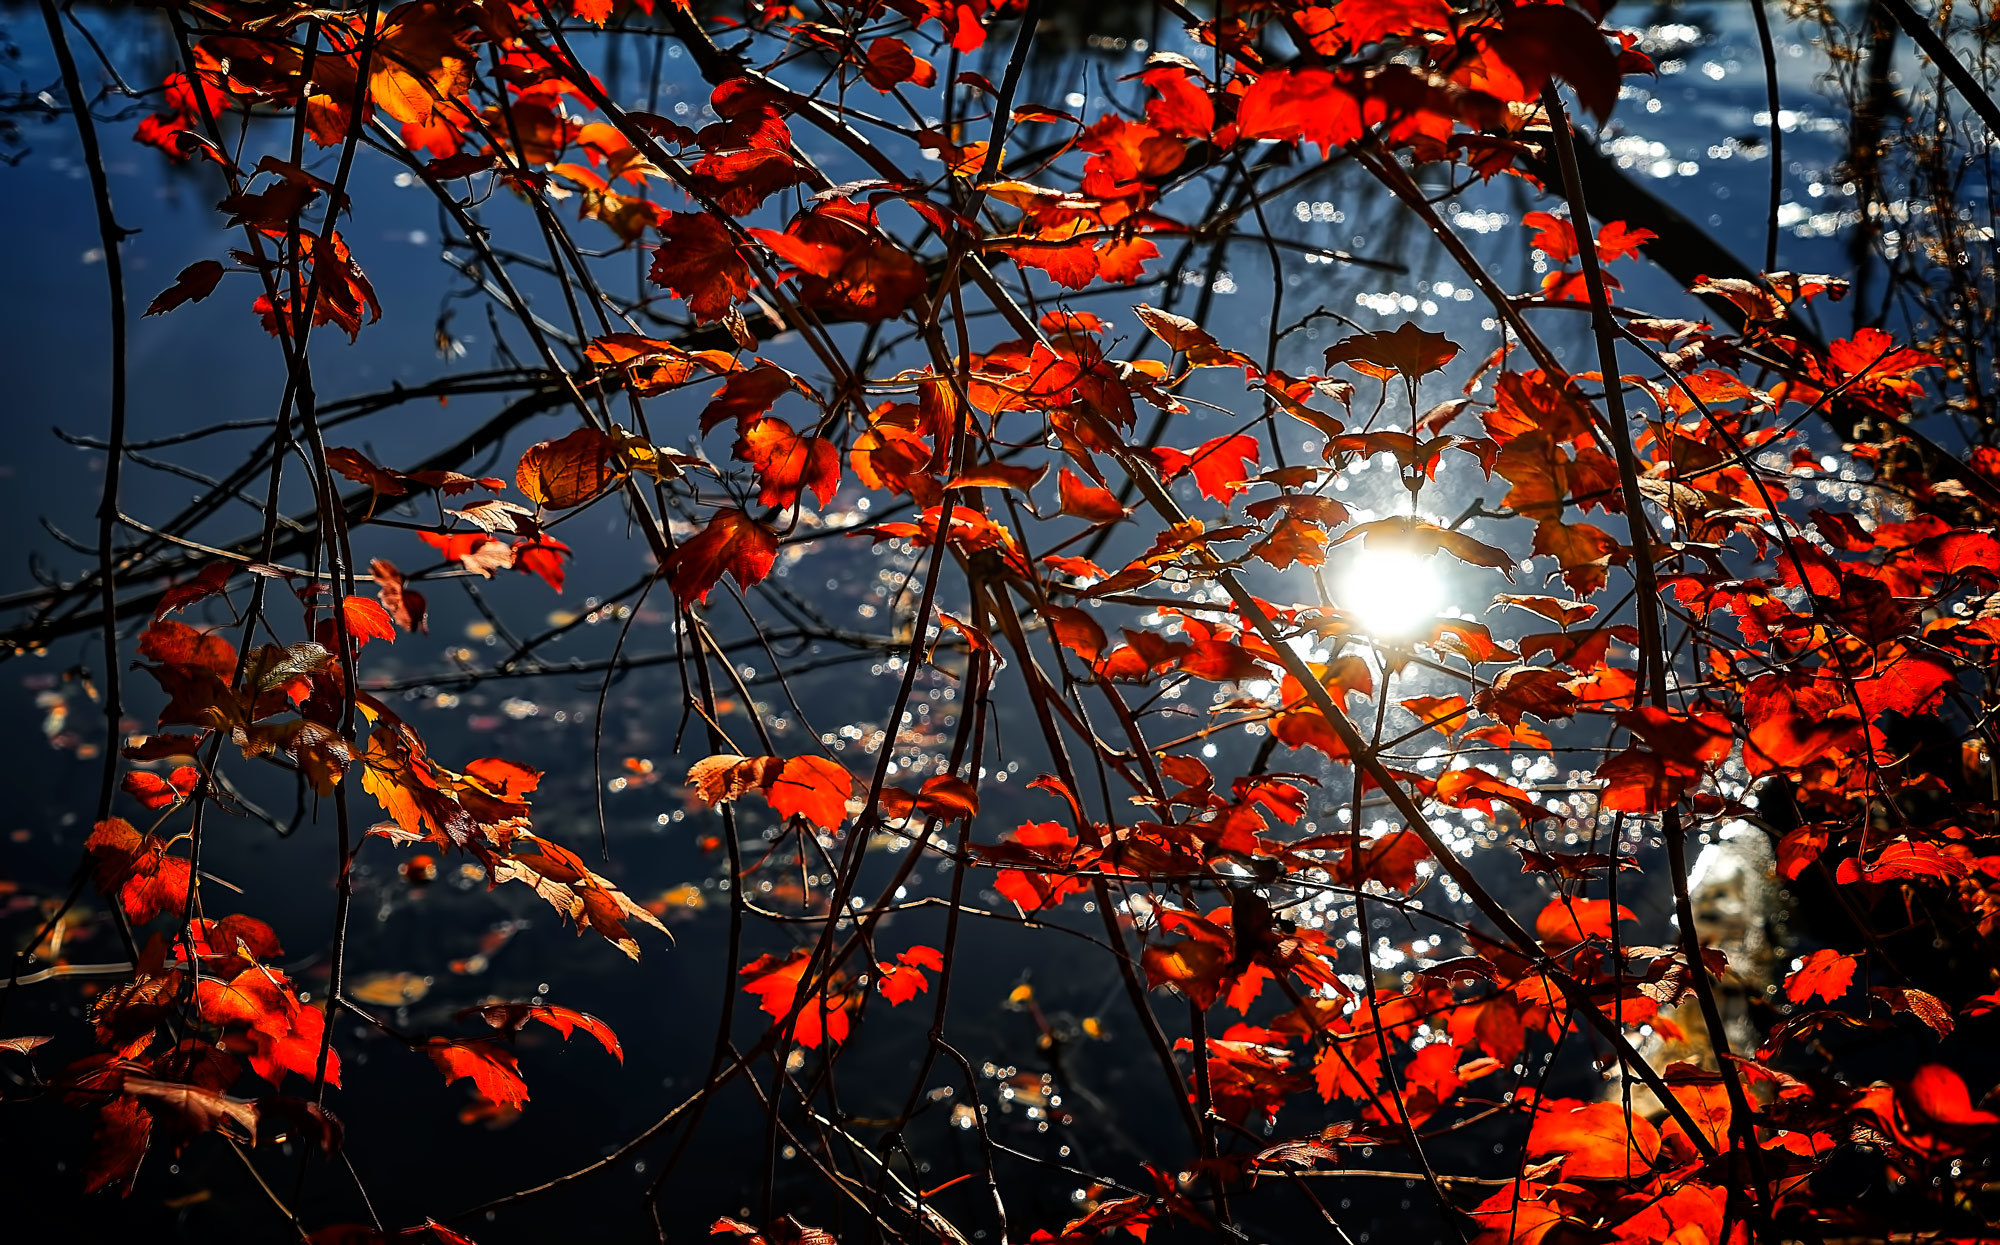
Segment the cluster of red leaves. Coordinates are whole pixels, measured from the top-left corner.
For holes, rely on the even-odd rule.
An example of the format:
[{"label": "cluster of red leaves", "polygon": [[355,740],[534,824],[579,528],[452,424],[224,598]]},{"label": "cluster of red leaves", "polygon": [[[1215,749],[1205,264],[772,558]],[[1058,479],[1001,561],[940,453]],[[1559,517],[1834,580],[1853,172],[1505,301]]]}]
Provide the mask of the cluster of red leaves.
[{"label": "cluster of red leaves", "polygon": [[[560,515],[615,498],[649,519],[647,491],[700,469],[730,488],[686,495],[695,522],[657,531],[658,572],[686,619],[728,578],[746,595],[772,574],[790,528],[852,487],[910,507],[866,532],[966,567],[973,617],[932,616],[984,670],[1004,642],[1044,715],[1073,712],[1032,657],[1025,624],[1040,626],[1063,680],[1100,689],[1133,748],[1070,721],[1104,772],[1137,791],[1138,818],[1097,812],[1063,775],[1036,778],[1058,816],[971,841],[981,792],[957,773],[867,791],[829,756],[710,755],[687,778],[710,808],[756,793],[791,830],[820,836],[967,823],[968,858],[1026,918],[1091,901],[1119,938],[1111,884],[1132,896],[1144,985],[1235,1014],[1186,1042],[1201,1120],[1270,1127],[1308,1095],[1352,1118],[1301,1138],[1204,1153],[1196,1173],[1098,1204],[1048,1238],[1083,1241],[1173,1218],[1212,1228],[1192,1184],[1228,1191],[1490,1111],[1523,1122],[1524,1165],[1469,1213],[1482,1241],[1733,1242],[1780,1225],[1817,1238],[1849,1226],[1814,1186],[1835,1151],[1864,1144],[1924,1193],[2000,1124],[1944,1053],[1902,1078],[1867,1081],[1822,1052],[1834,1032],[1911,1030],[1924,1042],[2000,1008],[1993,995],[1944,998],[1903,977],[1879,945],[1814,951],[1782,985],[1793,1012],[1751,1053],[1646,1072],[1658,1111],[1481,1087],[1570,1037],[1684,1036],[1674,1017],[1727,969],[1700,944],[1633,945],[1616,851],[1523,848],[1539,906],[1396,982],[1343,970],[1340,941],[1275,907],[1266,891],[1324,886],[1406,907],[1440,875],[1465,883],[1428,821],[1446,815],[1528,832],[1557,815],[1494,757],[1554,754],[1561,730],[1595,728],[1611,745],[1573,784],[1601,812],[1682,832],[1751,815],[1732,764],[1787,808],[1779,872],[1820,877],[1861,918],[1922,902],[1991,937],[2000,921],[1992,805],[1948,781],[1909,727],[1946,707],[1983,722],[1982,682],[1999,646],[2000,538],[1938,481],[1898,481],[1902,509],[1792,514],[1783,457],[1794,418],[1838,403],[1890,424],[1910,416],[1937,358],[1874,328],[1822,345],[1795,314],[1839,282],[1784,273],[1700,282],[1694,293],[1734,304],[1746,327],[1634,317],[1622,329],[1661,364],[1649,376],[1564,375],[1552,355],[1496,351],[1461,397],[1419,414],[1415,399],[1462,351],[1416,324],[1346,336],[1297,377],[1170,310],[1132,308],[1165,358],[1137,357],[1106,318],[1057,306],[1034,319],[1001,300],[1006,336],[947,344],[937,328],[996,262],[1059,293],[1141,282],[1162,248],[1215,226],[1176,218],[1174,192],[1266,143],[1352,153],[1393,187],[1406,161],[1538,183],[1554,84],[1602,119],[1647,60],[1588,3],[1249,2],[1190,28],[1213,62],[1156,54],[1137,75],[1140,107],[1087,120],[1029,103],[971,71],[946,84],[997,112],[989,138],[922,123],[903,136],[939,173],[831,185],[794,131],[850,132],[770,74],[716,73],[702,128],[618,107],[560,47],[542,4],[517,0],[414,0],[383,12],[312,12],[305,46],[257,5],[218,0],[138,139],[222,167],[244,249],[187,267],[148,313],[207,299],[233,271],[262,282],[253,310],[294,349],[317,324],[357,334],[383,310],[341,231],[342,188],[275,156],[243,169],[219,141],[218,116],[289,114],[322,149],[392,132],[443,202],[461,180],[575,204],[622,247],[651,246],[648,280],[706,344],[610,331],[583,345],[576,428],[526,449],[509,482],[324,450],[324,469],[365,488],[346,508],[372,515],[378,499],[481,494],[418,535],[453,573],[526,572],[562,591],[568,547],[547,532]],[[275,566],[240,568],[295,587],[309,640],[249,649],[168,615],[227,594],[236,563],[214,562],[166,593],[138,646],[171,732],[133,747],[134,761],[198,760],[123,786],[159,823],[100,822],[87,843],[98,883],[134,925],[173,917],[177,932],[92,1012],[105,1053],[72,1069],[64,1088],[101,1112],[97,1185],[128,1184],[149,1139],[213,1131],[246,1141],[286,1112],[338,1140],[318,1108],[229,1095],[247,1077],[339,1082],[325,1020],[273,965],[270,931],[244,917],[190,921],[195,878],[170,829],[188,804],[229,799],[214,773],[224,745],[296,769],[325,797],[354,776],[390,818],[377,832],[527,885],[575,924],[637,956],[628,921],[659,922],[531,823],[539,772],[495,757],[447,768],[409,723],[353,685],[363,646],[424,629],[423,577],[374,560],[377,599],[327,596]],[[1338,600],[1162,605],[1161,586],[1321,567],[1347,545],[1507,575],[1539,569],[1547,593],[1499,593],[1494,605],[1540,620],[1520,635],[1454,616],[1384,650]],[[919,49],[969,53],[1023,6],[1003,0],[887,0],[840,28],[777,5],[751,5],[748,35],[815,49],[847,84],[899,99],[940,79]],[[780,1042],[825,1051],[850,1038],[865,984],[819,945],[760,955],[740,971]],[[1333,490],[1346,467],[1385,454],[1414,499],[1446,469],[1500,478],[1525,551],[1411,514],[1357,521]],[[1123,698],[1194,682],[1230,689],[1218,705],[1315,772],[1216,774],[1196,741],[1149,745]],[[933,351],[889,383],[823,387],[758,354],[759,334],[908,322]],[[497,1109],[528,1099],[509,1038],[530,1021],[619,1046],[594,1017],[539,1003],[477,1008],[493,1034],[422,1037],[414,1047]],[[1649,231],[1540,210],[1524,220],[1551,266],[1536,301],[1591,304],[1590,269],[1645,253]],[[1283,461],[1258,423],[1189,433],[1183,386],[1201,370],[1241,374],[1247,403],[1317,436],[1318,460]],[[694,423],[726,469],[611,424],[588,399],[622,389],[637,402],[707,386]],[[1402,825],[1322,833],[1306,814],[1328,768],[1391,800]],[[1378,699],[1382,722],[1465,753],[1450,765],[1407,768],[1356,734],[1345,710]],[[1638,617],[1658,603],[1699,629],[1669,697]],[[918,945],[873,965],[892,1006],[929,992],[945,953]],[[1007,168],[1003,142],[1046,126],[1074,179]],[[1061,549],[1134,520],[1136,496],[1149,524],[1112,566]],[[1464,694],[1388,697],[1417,658],[1461,681]],[[1645,397],[1633,444],[1600,411],[1605,382]],[[786,1219],[761,1230],[726,1219],[714,1231],[784,1245],[831,1238]],[[1407,427],[1382,426],[1356,388],[1408,400]],[[1991,774],[1983,728],[1962,732],[1969,768]],[[1627,577],[1659,598],[1628,610],[1610,589]],[[1114,636],[1100,619],[1139,601],[1147,612]],[[604,25],[610,0],[575,0],[573,17]],[[1023,513],[1061,525],[1057,540],[1028,539]],[[1141,412],[1162,417],[1163,436],[1138,445]],[[1644,534],[1670,517],[1671,549]]]}]

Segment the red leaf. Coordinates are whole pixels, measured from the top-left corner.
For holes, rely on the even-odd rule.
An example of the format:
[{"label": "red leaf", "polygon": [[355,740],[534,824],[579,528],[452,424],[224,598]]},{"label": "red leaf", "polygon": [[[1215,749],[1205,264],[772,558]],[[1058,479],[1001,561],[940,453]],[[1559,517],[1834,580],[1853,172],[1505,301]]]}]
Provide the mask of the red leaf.
[{"label": "red leaf", "polygon": [[200,781],[200,773],[194,766],[183,766],[176,768],[166,780],[148,771],[135,771],[126,775],[121,784],[123,788],[149,810],[157,811],[178,803],[191,794]]},{"label": "red leaf", "polygon": [[383,605],[363,597],[349,596],[343,600],[342,611],[348,635],[353,641],[357,651],[372,639],[394,642],[395,628],[389,612]]},{"label": "red leaf", "polygon": [[[1535,921],[1535,935],[1554,949],[1566,949],[1593,937],[1609,939],[1613,931],[1613,905],[1607,899],[1578,899],[1558,897],[1545,906]],[[1615,908],[1615,918],[1620,921],[1637,921],[1636,915],[1622,904]]]},{"label": "red leaf", "polygon": [[513,1053],[488,1042],[479,1043],[432,1037],[423,1047],[443,1074],[448,1084],[463,1079],[472,1079],[476,1093],[498,1106],[519,1109],[530,1096]]},{"label": "red leaf", "polygon": [[1628,1115],[1618,1102],[1579,1103],[1557,1099],[1539,1103],[1527,1147],[1529,1156],[1560,1155],[1564,1177],[1571,1179],[1623,1179],[1629,1176],[1643,1176],[1660,1151],[1659,1136],[1653,1125],[1637,1114]]},{"label": "red leaf", "polygon": [[1204,443],[1191,453],[1189,465],[1198,489],[1203,495],[1226,505],[1243,490],[1250,466],[1259,460],[1259,448],[1255,438],[1240,434],[1227,434]]},{"label": "red leaf", "polygon": [[726,570],[740,587],[747,589],[766,578],[775,563],[778,546],[778,535],[737,508],[719,509],[701,532],[683,542],[670,553],[661,570],[669,580],[677,600],[684,609],[690,602],[703,602]]},{"label": "red leaf", "polygon": [[512,548],[513,563],[516,569],[539,577],[558,593],[562,592],[566,571],[563,560],[571,555],[570,546],[543,533],[517,543]]},{"label": "red leaf", "polygon": [[422,594],[406,586],[406,579],[394,564],[382,559],[373,559],[370,566],[371,573],[378,587],[378,596],[382,605],[394,622],[406,631],[421,634],[427,632],[427,602]]},{"label": "red leaf", "polygon": [[1238,105],[1238,133],[1241,140],[1264,139],[1293,142],[1302,138],[1320,145],[1323,156],[1360,138],[1363,129],[1360,102],[1330,71],[1314,68],[1294,70],[1274,70],[1261,75],[1244,93]]},{"label": "red leaf", "polygon": [[661,245],[656,252],[648,277],[683,299],[699,321],[719,320],[749,293],[751,274],[724,225],[705,213],[672,213],[660,224]]},{"label": "red leaf", "polygon": [[[741,975],[746,978],[744,990],[758,997],[760,1008],[778,1021],[789,1015],[797,1000],[802,978],[810,959],[809,953],[801,948],[782,958],[767,953],[742,968]],[[817,1049],[827,1039],[837,1044],[845,1040],[850,1027],[843,1000],[822,995],[807,1001],[799,1010],[793,1036],[799,1044],[809,1049]]]},{"label": "red leaf", "polygon": [[221,560],[208,563],[192,580],[168,588],[155,608],[154,617],[156,621],[178,610],[212,596],[224,593],[227,582],[236,568],[237,563]]},{"label": "red leaf", "polygon": [[943,957],[935,948],[919,945],[898,954],[895,963],[878,962],[877,967],[881,974],[877,984],[881,992],[893,1005],[897,1006],[914,998],[917,994],[928,990],[929,981],[922,970],[941,971],[943,967]]},{"label": "red leaf", "polygon": [[1911,1080],[1907,1088],[1908,1099],[1917,1109],[1937,1123],[1955,1127],[1985,1127],[2000,1123],[2000,1115],[1973,1107],[1967,1086],[1956,1071],[1943,1065],[1929,1064],[1920,1069]]},{"label": "red leaf", "polygon": [[778,509],[795,504],[802,490],[811,490],[822,508],[829,504],[840,483],[839,457],[834,443],[816,436],[800,437],[785,420],[767,416],[753,421],[742,433],[733,450],[738,458],[754,466],[760,485],[759,504]]},{"label": "red leaf", "polygon": [[1094,523],[1112,523],[1126,517],[1129,512],[1109,489],[1093,485],[1065,467],[1059,473],[1059,495],[1061,512]]},{"label": "red leaf", "polygon": [[468,570],[489,578],[495,569],[504,569],[514,564],[514,551],[504,542],[483,533],[437,533],[425,531],[417,533],[420,538],[437,549],[449,561],[455,561]]},{"label": "red leaf", "polygon": [[593,1015],[562,1006],[519,1003],[486,1004],[466,1010],[461,1016],[477,1014],[494,1028],[509,1031],[517,1031],[530,1021],[537,1021],[555,1029],[567,1040],[578,1030],[585,1031],[622,1063],[623,1057],[622,1047],[612,1029],[604,1022]]},{"label": "red leaf", "polygon": [[1795,1003],[1806,1003],[1817,997],[1831,1004],[1847,992],[1855,976],[1857,965],[1855,957],[1823,948],[1806,957],[1803,964],[1784,979],[1785,996]]},{"label": "red leaf", "polygon": [[833,761],[818,756],[802,755],[786,760],[780,772],[768,785],[765,795],[773,810],[786,817],[800,815],[826,831],[836,829],[846,817],[846,803],[852,792],[853,780],[849,772]]},{"label": "red leaf", "polygon": [[142,837],[130,823],[116,817],[97,823],[85,843],[99,888],[108,893],[115,893],[129,920],[139,925],[166,913],[178,914],[185,910],[192,872],[186,859],[166,855],[162,840]]}]

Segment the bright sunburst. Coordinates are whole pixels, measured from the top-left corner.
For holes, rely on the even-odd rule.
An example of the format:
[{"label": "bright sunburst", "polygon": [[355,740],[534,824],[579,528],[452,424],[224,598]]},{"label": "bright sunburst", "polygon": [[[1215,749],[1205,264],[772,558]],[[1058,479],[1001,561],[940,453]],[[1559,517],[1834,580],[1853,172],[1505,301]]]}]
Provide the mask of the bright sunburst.
[{"label": "bright sunburst", "polygon": [[1337,577],[1335,601],[1372,636],[1384,639],[1405,637],[1434,619],[1444,604],[1442,584],[1434,560],[1399,551],[1363,550],[1355,555]]}]

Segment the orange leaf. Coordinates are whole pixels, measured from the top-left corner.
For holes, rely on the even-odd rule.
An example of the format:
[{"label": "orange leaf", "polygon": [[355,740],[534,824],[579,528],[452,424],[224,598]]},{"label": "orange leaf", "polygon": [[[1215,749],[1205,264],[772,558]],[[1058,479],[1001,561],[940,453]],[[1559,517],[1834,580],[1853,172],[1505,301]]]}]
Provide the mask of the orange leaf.
[{"label": "orange leaf", "polygon": [[852,792],[853,780],[849,772],[836,763],[823,757],[803,755],[787,759],[777,777],[771,780],[765,791],[766,798],[773,810],[786,817],[799,815],[825,830],[836,829],[846,817],[846,803]]},{"label": "orange leaf", "polygon": [[1059,493],[1061,512],[1094,523],[1115,523],[1130,513],[1109,489],[1093,485],[1065,467],[1059,473]]},{"label": "orange leaf", "polygon": [[1806,957],[1801,966],[1785,978],[1784,987],[1785,996],[1795,1003],[1806,1003],[1817,997],[1829,1003],[1834,1002],[1847,992],[1858,968],[1855,957],[1823,948]]},{"label": "orange leaf", "polygon": [[1660,1149],[1659,1136],[1653,1125],[1635,1114],[1629,1117],[1619,1104],[1610,1102],[1580,1103],[1555,1098],[1539,1104],[1526,1152],[1531,1156],[1561,1155],[1566,1179],[1616,1179],[1645,1175]]},{"label": "orange leaf", "polygon": [[775,563],[779,541],[775,533],[737,508],[717,510],[706,527],[672,551],[661,568],[682,608],[693,602],[703,602],[726,570],[741,588],[749,588],[766,577]]},{"label": "orange leaf", "polygon": [[786,508],[795,504],[802,490],[811,490],[822,508],[830,502],[840,483],[839,455],[833,443],[816,436],[800,437],[785,420],[767,416],[751,421],[734,446],[735,456],[754,467],[760,486],[759,503],[767,507]]},{"label": "orange leaf", "polygon": [[613,438],[595,429],[584,426],[555,441],[545,441],[528,448],[518,463],[515,479],[521,491],[538,504],[551,509],[570,508],[591,500],[617,480],[621,474],[612,462]]},{"label": "orange leaf", "polygon": [[357,651],[372,638],[392,642],[395,638],[395,627],[389,611],[375,601],[357,596],[349,596],[343,600],[342,611],[348,634],[354,642]]},{"label": "orange leaf", "polygon": [[512,1052],[487,1043],[477,1043],[434,1037],[425,1042],[424,1048],[449,1083],[462,1079],[472,1079],[475,1090],[480,1096],[497,1105],[518,1109],[528,1100],[529,1095]]}]

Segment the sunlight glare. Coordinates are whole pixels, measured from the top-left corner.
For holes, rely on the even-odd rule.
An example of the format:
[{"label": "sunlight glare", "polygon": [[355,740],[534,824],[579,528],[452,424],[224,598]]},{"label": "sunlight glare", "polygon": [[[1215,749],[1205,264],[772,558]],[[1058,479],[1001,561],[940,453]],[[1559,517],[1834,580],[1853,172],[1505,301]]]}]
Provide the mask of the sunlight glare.
[{"label": "sunlight glare", "polygon": [[1364,550],[1352,559],[1339,577],[1336,603],[1360,622],[1369,634],[1382,638],[1405,637],[1436,617],[1443,605],[1443,589],[1434,560],[1405,552]]}]

